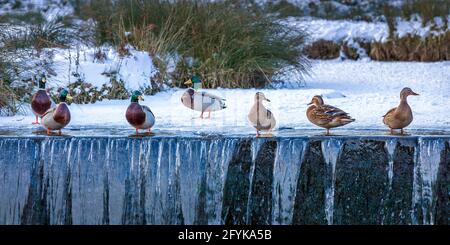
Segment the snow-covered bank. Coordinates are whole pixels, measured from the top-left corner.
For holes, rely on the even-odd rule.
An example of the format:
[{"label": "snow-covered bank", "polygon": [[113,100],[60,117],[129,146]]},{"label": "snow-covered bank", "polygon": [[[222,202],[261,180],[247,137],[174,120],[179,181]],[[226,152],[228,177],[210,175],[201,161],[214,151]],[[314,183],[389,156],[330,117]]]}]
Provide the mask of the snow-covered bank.
[{"label": "snow-covered bank", "polygon": [[84,47],[79,47],[79,49],[52,49],[53,54],[52,67],[56,76],[50,76],[48,79],[50,87],[66,86],[70,83],[72,83],[79,79],[86,83],[90,83],[91,85],[99,88],[104,84],[110,84],[111,76],[116,76],[116,80],[121,80],[125,83],[125,87],[130,91],[142,88],[150,85],[150,79],[158,72],[154,66],[151,58],[147,52],[137,50],[127,45],[129,55],[119,55],[117,50],[111,47],[92,48]]},{"label": "snow-covered bank", "polygon": [[[361,40],[367,42],[379,41],[384,42],[389,38],[389,28],[387,22],[375,22],[344,20],[329,20],[306,17],[295,18],[294,16],[283,21],[285,23],[289,26],[292,27],[305,30],[310,34],[309,41],[312,42],[323,39],[324,40],[339,42],[354,40]],[[432,23],[428,23],[424,26],[420,18],[413,20],[405,20],[398,18],[396,20],[396,28],[394,35],[400,38],[409,35],[417,35],[424,38],[430,35],[440,35],[450,30],[450,24],[446,27],[442,18],[436,17]],[[446,18],[450,21],[450,15]]]},{"label": "snow-covered bank", "polygon": [[[216,89],[207,91],[223,96],[226,100],[228,106],[225,110],[214,113],[211,120],[198,120],[199,113],[191,111],[181,104],[180,98],[184,90],[178,89],[161,92],[153,96],[146,96],[143,103],[151,108],[156,117],[155,130],[173,131],[226,132],[253,132],[247,121],[247,114],[253,102],[253,96],[256,91],[263,91],[272,102],[267,104],[274,114],[278,123],[277,128],[311,129],[316,127],[310,124],[305,115],[307,104],[313,95],[322,94],[326,103],[339,107],[352,115],[357,121],[344,127],[346,129],[383,129],[382,117],[387,110],[397,105],[399,101],[399,92],[404,86],[408,86],[421,95],[416,97],[410,97],[409,101],[414,113],[414,120],[409,128],[416,129],[439,129],[446,130],[450,125],[450,62],[427,63],[409,62],[377,62],[345,61],[313,61],[312,76],[306,79],[306,87],[258,90],[254,89]],[[114,100],[85,105],[71,105],[72,120],[68,127],[72,128],[83,127],[101,127],[126,128],[130,127],[126,121],[124,116],[129,100]],[[0,118],[0,127],[19,127],[29,129],[35,128],[30,124],[34,117],[28,109],[28,114]]]}]

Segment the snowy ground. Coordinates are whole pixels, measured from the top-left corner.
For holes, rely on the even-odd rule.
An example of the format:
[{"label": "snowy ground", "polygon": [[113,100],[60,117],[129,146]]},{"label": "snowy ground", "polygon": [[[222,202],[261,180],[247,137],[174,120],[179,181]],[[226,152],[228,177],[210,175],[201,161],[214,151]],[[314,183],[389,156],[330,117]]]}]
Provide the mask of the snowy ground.
[{"label": "snowy ground", "polygon": [[[338,42],[355,40],[362,40],[366,42],[370,42],[379,41],[384,42],[388,40],[389,36],[389,28],[386,22],[375,22],[344,20],[328,20],[309,17],[300,17],[298,18],[292,17],[286,19],[284,22],[289,26],[296,28],[305,30],[310,34],[309,41],[313,42],[321,39]],[[400,38],[409,35],[417,35],[424,38],[430,35],[440,35],[450,30],[450,25],[445,27],[444,20],[440,17],[435,17],[433,22],[429,22],[425,25],[422,24],[422,20],[418,17],[413,20],[405,20],[398,18],[396,20],[396,29],[394,35]],[[447,21],[450,21],[450,14],[447,18]]]},{"label": "snowy ground", "polygon": [[[412,129],[445,130],[450,127],[450,62],[427,63],[401,62],[327,61],[314,61],[311,77],[306,78],[306,87],[255,90],[257,89],[216,89],[207,91],[223,96],[226,100],[228,108],[222,111],[213,113],[212,119],[198,120],[199,113],[190,110],[181,104],[180,99],[183,89],[178,89],[161,92],[153,96],[146,96],[143,103],[151,108],[156,117],[155,131],[170,132],[186,131],[191,132],[246,133],[253,133],[253,129],[247,121],[247,114],[253,102],[253,96],[256,91],[263,91],[272,102],[266,104],[274,114],[278,123],[275,134],[281,129],[289,128],[300,129],[309,129],[318,128],[309,123],[305,114],[307,104],[313,95],[320,94],[324,96],[325,103],[336,106],[350,113],[357,121],[341,129],[384,129],[382,122],[382,117],[386,111],[398,104],[400,90],[407,85],[421,96],[409,97],[409,101],[414,113],[414,120],[410,127]],[[71,105],[72,120],[68,127],[70,129],[100,127],[106,127],[118,129],[131,129],[124,116],[129,100],[114,100],[85,105]],[[0,128],[17,127],[30,131],[37,127],[30,125],[34,117],[28,108],[28,114],[0,118]]]}]

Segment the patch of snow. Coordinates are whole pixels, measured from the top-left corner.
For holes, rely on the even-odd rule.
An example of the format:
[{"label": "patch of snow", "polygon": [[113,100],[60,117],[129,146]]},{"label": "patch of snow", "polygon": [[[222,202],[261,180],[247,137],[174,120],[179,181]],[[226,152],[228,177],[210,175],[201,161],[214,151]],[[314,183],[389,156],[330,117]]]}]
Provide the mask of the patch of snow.
[{"label": "patch of snow", "polygon": [[313,42],[321,39],[339,42],[358,39],[369,42],[378,41],[386,41],[389,33],[386,23],[380,22],[355,21],[349,20],[333,20],[317,19],[309,17],[304,17],[298,18],[294,17],[290,17],[285,20],[285,22],[288,26],[306,30],[310,35],[309,41]]},{"label": "patch of snow", "polygon": [[[348,42],[354,40],[362,40],[366,42],[370,42],[379,41],[384,42],[388,40],[389,36],[389,29],[386,22],[374,22],[347,20],[332,20],[320,19],[309,17],[290,17],[285,19],[282,23],[295,28],[306,30],[310,35],[309,42],[313,42],[321,39],[339,42]],[[403,37],[407,35],[417,35],[423,38],[432,35],[440,35],[450,30],[450,25],[445,29],[444,22],[441,17],[435,17],[433,21],[424,25],[419,16],[410,20],[406,20],[399,18],[396,19],[396,29],[394,34],[398,37]]]},{"label": "patch of snow", "polygon": [[103,60],[97,60],[95,54],[100,50],[95,48],[81,47],[78,49],[53,49],[53,64],[52,68],[57,75],[48,78],[50,86],[58,87],[65,86],[76,81],[78,75],[86,82],[98,87],[110,83],[111,74],[116,74],[117,78],[125,82],[125,87],[129,90],[135,90],[145,86],[150,86],[150,78],[156,74],[157,70],[153,64],[152,59],[148,53],[143,51],[139,51],[131,47],[128,47],[130,55],[121,57],[113,47],[105,47],[100,49],[105,55]]}]

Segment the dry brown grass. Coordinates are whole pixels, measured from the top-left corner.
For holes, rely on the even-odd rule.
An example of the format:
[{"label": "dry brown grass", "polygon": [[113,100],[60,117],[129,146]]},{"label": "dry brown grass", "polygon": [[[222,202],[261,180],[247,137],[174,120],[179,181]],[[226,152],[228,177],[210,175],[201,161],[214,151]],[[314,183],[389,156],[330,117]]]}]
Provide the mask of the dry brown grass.
[{"label": "dry brown grass", "polygon": [[318,40],[305,48],[305,51],[308,58],[315,59],[334,59],[338,57],[339,57],[340,49],[340,45],[335,43],[336,42],[325,40]]},{"label": "dry brown grass", "polygon": [[387,61],[421,61],[425,62],[440,61],[445,61],[450,60],[450,32],[445,33],[445,34],[437,36],[430,36],[424,39],[423,40],[420,36],[410,35],[400,38],[390,40],[384,43],[380,42],[372,43],[369,54],[370,58],[374,60]]}]

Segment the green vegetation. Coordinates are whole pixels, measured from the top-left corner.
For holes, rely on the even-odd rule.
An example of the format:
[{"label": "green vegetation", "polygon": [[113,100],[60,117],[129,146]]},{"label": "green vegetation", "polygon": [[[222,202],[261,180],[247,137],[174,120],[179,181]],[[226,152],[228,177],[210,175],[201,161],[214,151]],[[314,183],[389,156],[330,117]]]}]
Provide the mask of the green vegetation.
[{"label": "green vegetation", "polygon": [[[155,64],[162,70],[161,77],[166,80],[169,75],[175,82],[174,86],[181,86],[183,82],[194,73],[204,77],[204,86],[209,88],[220,87],[260,87],[270,83],[272,76],[287,66],[293,66],[301,72],[307,72],[309,65],[302,55],[302,48],[305,36],[303,32],[282,26],[275,19],[257,11],[249,11],[229,1],[195,1],[179,0],[175,1],[155,0],[121,0],[115,1],[101,0],[91,2],[81,7],[87,18],[94,18],[97,22],[96,39],[98,44],[110,43],[123,48],[126,44],[130,44],[157,57]],[[176,54],[177,58],[176,70],[171,75],[165,72],[168,63]]]}]

